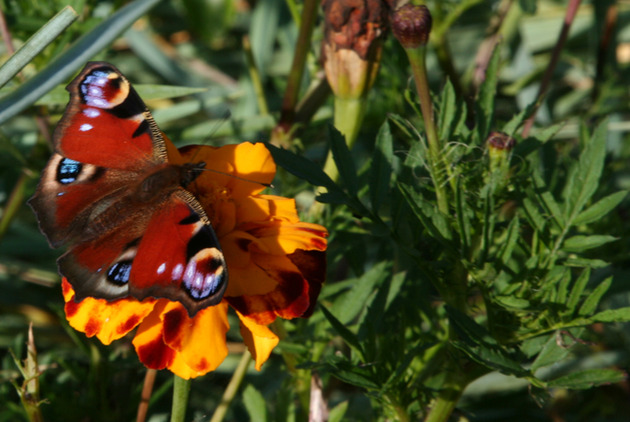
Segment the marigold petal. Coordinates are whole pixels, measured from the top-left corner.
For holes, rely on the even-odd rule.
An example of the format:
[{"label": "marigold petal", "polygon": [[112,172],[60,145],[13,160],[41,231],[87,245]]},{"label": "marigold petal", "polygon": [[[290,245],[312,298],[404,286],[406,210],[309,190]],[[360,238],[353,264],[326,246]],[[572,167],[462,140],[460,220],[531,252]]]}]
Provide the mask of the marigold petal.
[{"label": "marigold petal", "polygon": [[237,224],[251,222],[258,222],[272,220],[280,220],[294,222],[299,221],[297,210],[293,199],[270,195],[259,195],[252,197],[242,198],[237,201],[236,216]]},{"label": "marigold petal", "polygon": [[260,192],[265,188],[265,184],[270,184],[275,175],[276,169],[275,163],[265,145],[261,143],[244,143],[229,145],[218,148],[207,146],[196,146],[181,148],[180,152],[184,158],[196,162],[202,161],[206,163],[206,169],[215,170],[206,172],[198,177],[197,182],[202,185],[206,184],[224,186],[229,190],[233,198],[245,197]]},{"label": "marigold petal", "polygon": [[163,314],[164,330],[163,334],[164,342],[170,347],[175,350],[185,363],[196,372],[203,374],[216,369],[223,361],[228,353],[226,342],[226,334],[229,329],[227,318],[227,303],[222,302],[217,305],[206,308],[198,312],[194,318],[190,318],[182,305]]},{"label": "marigold petal", "polygon": [[[244,315],[254,319],[257,323],[266,325],[272,322],[278,316],[287,319],[301,316],[308,311],[311,303],[310,289],[308,281],[303,277],[296,265],[292,263],[288,257],[284,256],[279,257],[268,255],[253,256],[255,266],[245,269],[236,268],[232,270],[232,291],[228,285],[225,297],[231,306]],[[265,285],[275,282],[275,288],[271,291],[261,294],[253,294],[261,278],[265,279]],[[250,278],[256,266],[263,271],[258,271],[260,278]],[[241,294],[232,296],[233,291]],[[262,261],[256,261],[258,257]]]},{"label": "marigold petal", "polygon": [[88,297],[79,302],[74,301],[75,294],[69,282],[64,278],[62,282],[62,289],[65,302],[64,310],[66,314],[66,318],[71,326],[78,331],[84,332],[89,337],[96,336],[103,344],[108,345],[113,341],[124,336],[132,330],[146,318],[154,308],[156,299],[148,298],[141,302],[132,298],[127,298],[110,301]]},{"label": "marigold petal", "polygon": [[225,334],[229,327],[227,323],[227,304],[222,304],[199,311],[194,318],[190,318],[181,304],[165,300],[160,300],[153,313],[148,316],[139,327],[133,342],[140,360],[146,366],[153,369],[168,369],[177,375],[185,379],[197,377],[215,369],[224,360],[227,353]]},{"label": "marigold petal", "polygon": [[326,238],[328,234],[325,228],[316,224],[301,222],[295,223],[272,222],[265,224],[254,224],[241,226],[240,229],[244,230],[260,240],[255,245],[259,247],[263,245],[262,251],[270,254],[279,255],[284,255],[292,253],[299,249],[302,250],[325,250],[327,246],[327,242]]},{"label": "marigold petal", "polygon": [[270,330],[267,326],[256,323],[253,319],[247,317],[237,312],[240,322],[240,331],[245,344],[255,360],[255,366],[256,370],[260,371],[262,366],[268,359],[272,351],[279,342],[278,336]]}]

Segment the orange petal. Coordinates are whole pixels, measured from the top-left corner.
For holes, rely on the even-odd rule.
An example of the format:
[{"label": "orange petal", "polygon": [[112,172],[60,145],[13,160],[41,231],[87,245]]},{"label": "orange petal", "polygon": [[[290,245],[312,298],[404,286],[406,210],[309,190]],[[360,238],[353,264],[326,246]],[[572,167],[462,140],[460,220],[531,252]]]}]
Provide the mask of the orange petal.
[{"label": "orange petal", "polygon": [[226,336],[229,326],[227,319],[227,302],[222,302],[217,305],[206,308],[198,312],[194,318],[190,318],[184,308],[180,306],[163,313],[164,332],[163,336],[164,342],[170,347],[178,352],[184,362],[191,368],[201,374],[214,370],[221,364],[227,355]]},{"label": "orange petal", "polygon": [[[290,261],[286,256],[278,257],[267,255],[253,256],[255,265],[245,271],[236,267],[232,272],[232,284],[239,284],[230,290],[229,285],[225,298],[233,308],[256,321],[257,323],[266,325],[272,322],[278,316],[287,319],[301,316],[308,311],[311,303],[310,290],[308,282],[302,275],[297,266]],[[250,291],[254,292],[259,279],[251,279],[252,268],[260,268],[267,278],[276,284],[275,288],[268,293],[254,295],[248,292],[248,285],[252,286]],[[233,297],[230,293],[238,288],[241,294]]]},{"label": "orange petal", "polygon": [[245,344],[255,360],[255,368],[259,371],[264,363],[267,361],[271,353],[279,341],[278,336],[270,330],[267,326],[258,324],[253,320],[237,312],[240,322],[240,331]]},{"label": "orange petal", "polygon": [[276,255],[284,255],[292,253],[299,249],[302,250],[318,250],[322,251],[326,249],[327,243],[326,238],[328,234],[325,228],[316,224],[301,222],[296,223],[274,222],[270,222],[266,224],[260,224],[242,225],[239,229],[246,231],[260,240],[256,245],[264,245],[262,251]]},{"label": "orange petal", "polygon": [[225,343],[225,333],[228,329],[225,305],[220,304],[200,311],[194,318],[190,318],[182,305],[177,302],[161,300],[154,311],[143,322],[139,327],[133,342],[140,360],[145,366],[155,369],[168,369],[180,377],[187,379],[202,375],[216,368],[224,359],[227,354],[227,349]]},{"label": "orange petal", "polygon": [[113,341],[122,337],[128,333],[144,320],[154,308],[156,300],[151,298],[145,300],[141,302],[135,299],[129,298],[115,300],[110,302],[104,299],[86,298],[78,303],[74,301],[75,294],[69,282],[64,278],[62,282],[62,288],[65,302],[66,319],[73,328],[84,333],[89,337],[96,336],[103,344],[108,345]]},{"label": "orange petal", "polygon": [[298,214],[296,209],[294,200],[277,196],[265,195],[257,195],[252,197],[242,198],[237,200],[236,216],[237,224],[247,222],[260,222],[272,220],[280,220],[294,222],[299,221]]},{"label": "orange petal", "polygon": [[206,168],[214,171],[204,172],[196,181],[201,184],[214,184],[227,187],[231,193],[232,197],[245,197],[260,192],[266,187],[261,184],[270,184],[275,175],[276,167],[270,153],[262,143],[253,144],[245,142],[233,145],[227,145],[220,148],[216,148],[205,146],[190,147],[179,149],[184,158],[196,162],[202,161],[206,163]]}]

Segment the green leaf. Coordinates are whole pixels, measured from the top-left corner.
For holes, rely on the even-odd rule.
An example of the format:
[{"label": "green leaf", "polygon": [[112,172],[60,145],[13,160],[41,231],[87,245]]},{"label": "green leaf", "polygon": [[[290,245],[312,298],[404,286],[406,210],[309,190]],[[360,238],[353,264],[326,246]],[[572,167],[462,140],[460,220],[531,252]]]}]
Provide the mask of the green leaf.
[{"label": "green leaf", "polygon": [[351,196],[356,197],[358,190],[358,183],[355,164],[351,153],[346,143],[345,137],[333,126],[329,124],[328,129],[328,136],[330,143],[331,152],[339,173],[340,177]]},{"label": "green leaf", "polygon": [[608,290],[612,282],[612,277],[609,277],[603,281],[594,289],[592,293],[587,296],[579,310],[578,315],[583,316],[587,316],[595,311],[602,297]]},{"label": "green leaf", "polygon": [[547,384],[549,388],[587,389],[599,385],[616,383],[622,381],[626,378],[625,372],[621,370],[611,369],[585,369],[587,370],[577,371],[550,381]]},{"label": "green leaf", "polygon": [[523,204],[527,219],[538,231],[543,231],[546,224],[546,220],[538,210],[538,208],[533,201],[529,198],[523,198]]},{"label": "green leaf", "polygon": [[348,399],[334,406],[329,412],[328,422],[342,422],[346,413],[349,403]]},{"label": "green leaf", "polygon": [[390,276],[391,270],[391,265],[387,262],[380,262],[371,268],[358,279],[351,289],[337,297],[330,311],[337,317],[342,324],[347,324],[357,317],[360,312],[364,309],[368,301],[369,296],[375,291],[377,285],[381,284],[383,280]]},{"label": "green leaf", "polygon": [[581,296],[582,295],[589,280],[590,276],[590,269],[587,268],[583,271],[574,284],[566,304],[566,314],[572,314],[576,308]]},{"label": "green leaf", "polygon": [[39,98],[56,86],[65,82],[81,67],[94,56],[110,44],[134,22],[157,4],[161,0],[136,0],[121,8],[115,13],[78,39],[74,44],[46,66],[47,67],[0,101],[0,124],[5,122],[31,105]]},{"label": "green leaf", "polygon": [[630,321],[630,307],[625,307],[623,308],[614,309],[606,310],[602,311],[589,318],[590,321],[595,322],[601,322],[605,323],[614,322],[626,322]]},{"label": "green leaf", "polygon": [[603,198],[583,211],[574,219],[573,224],[578,225],[587,224],[598,220],[607,214],[623,201],[623,200],[627,195],[628,191],[619,191]]},{"label": "green leaf", "polygon": [[360,357],[363,357],[364,353],[363,349],[356,335],[347,328],[328,310],[324,306],[320,306],[320,308],[325,317],[335,330],[350,347],[358,353]]},{"label": "green leaf", "polygon": [[243,403],[249,415],[249,420],[254,420],[264,422],[268,421],[268,417],[266,405],[266,401],[262,394],[254,387],[250,384],[248,384],[243,391],[242,395]]},{"label": "green leaf", "polygon": [[557,291],[556,302],[564,305],[569,291],[569,286],[571,282],[571,273],[569,269],[565,267],[560,278],[558,285]]},{"label": "green leaf", "polygon": [[591,235],[587,236],[581,235],[576,235],[565,240],[562,246],[562,249],[569,252],[580,252],[595,248],[610,242],[617,240],[618,238],[613,236],[607,235]]},{"label": "green leaf", "polygon": [[260,74],[262,79],[265,80],[268,66],[272,63],[273,53],[275,52],[274,45],[277,36],[280,13],[281,8],[283,4],[281,0],[266,0],[257,5],[253,10],[251,16],[251,21],[248,26],[252,53],[257,70]]},{"label": "green leaf", "polygon": [[573,167],[567,178],[567,182],[563,195],[565,200],[564,205],[564,219],[568,225],[574,224],[574,221],[595,192],[599,184],[599,180],[603,169],[606,147],[607,121],[603,121],[595,130],[590,139],[583,139],[581,144],[585,145],[584,149],[581,153],[577,165]]},{"label": "green leaf", "polygon": [[486,345],[480,344],[475,345],[461,341],[451,342],[457,348],[468,355],[473,360],[487,367],[505,374],[521,377],[530,376],[529,372],[523,368],[504,351],[498,347],[490,347]]},{"label": "green leaf", "polygon": [[534,174],[534,184],[536,187],[537,194],[549,215],[552,216],[559,228],[565,228],[565,222],[563,214],[560,207],[556,201],[553,196],[547,189],[542,179],[539,174]]},{"label": "green leaf", "polygon": [[510,259],[515,246],[520,237],[520,222],[517,216],[511,220],[507,230],[508,231],[507,238],[503,243],[503,245],[499,254],[499,258],[504,265],[508,263],[509,259]]},{"label": "green leaf", "polygon": [[42,51],[60,35],[68,27],[79,17],[72,7],[66,6],[45,24],[32,36],[13,54],[8,59],[0,68],[0,87],[3,86],[16,75]]},{"label": "green leaf", "polygon": [[455,91],[450,79],[447,79],[442,90],[439,113],[439,123],[438,127],[439,133],[438,135],[441,140],[449,140],[454,131],[457,118],[457,107]]},{"label": "green leaf", "polygon": [[374,382],[371,378],[371,373],[356,366],[347,368],[345,366],[335,365],[334,369],[331,371],[331,375],[351,385],[370,390],[380,390],[380,385]]},{"label": "green leaf", "polygon": [[496,89],[499,75],[500,55],[502,48],[502,43],[497,43],[488,64],[485,74],[485,79],[480,88],[475,104],[476,112],[475,116],[477,124],[477,131],[479,138],[479,142],[483,142],[489,133],[494,115],[494,111],[496,94]]},{"label": "green leaf", "polygon": [[370,198],[373,212],[377,213],[382,203],[387,201],[390,196],[390,184],[392,176],[393,146],[393,139],[388,121],[386,120],[380,128],[376,138],[376,142],[372,157],[371,167],[369,175],[370,179]]},{"label": "green leaf", "polygon": [[[534,373],[537,369],[551,365],[556,364],[565,358],[570,352],[570,348],[560,346],[558,336],[563,334],[554,331],[549,337],[542,349],[532,364],[530,370]],[[585,329],[581,328],[574,328],[569,331],[574,337],[579,338]]]},{"label": "green leaf", "polygon": [[276,147],[270,144],[265,144],[272,155],[276,164],[283,168],[292,174],[316,186],[323,186],[330,192],[340,192],[345,196],[343,192],[331,178],[322,170],[320,166],[305,158],[297,155],[287,150]]},{"label": "green leaf", "polygon": [[453,248],[451,241],[452,235],[447,218],[441,214],[435,205],[426,201],[410,186],[399,182],[398,186],[403,196],[407,203],[411,208],[414,214],[430,234],[434,238],[442,243],[449,248]]}]

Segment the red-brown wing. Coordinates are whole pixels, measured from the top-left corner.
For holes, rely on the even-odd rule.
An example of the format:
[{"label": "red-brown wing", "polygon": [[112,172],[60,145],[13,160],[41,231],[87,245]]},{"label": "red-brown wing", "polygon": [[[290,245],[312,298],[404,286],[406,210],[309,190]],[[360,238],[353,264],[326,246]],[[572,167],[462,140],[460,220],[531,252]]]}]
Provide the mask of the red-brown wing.
[{"label": "red-brown wing", "polygon": [[149,297],[164,298],[182,303],[192,317],[201,309],[219,303],[227,286],[227,267],[216,236],[200,205],[189,192],[181,189],[175,192],[156,208],[148,220],[138,216],[138,223],[144,225],[141,235],[121,230],[112,233],[100,241],[77,246],[64,255],[59,262],[60,270],[69,280],[76,292],[76,298],[80,300],[88,296],[109,299],[131,296],[139,300]]}]

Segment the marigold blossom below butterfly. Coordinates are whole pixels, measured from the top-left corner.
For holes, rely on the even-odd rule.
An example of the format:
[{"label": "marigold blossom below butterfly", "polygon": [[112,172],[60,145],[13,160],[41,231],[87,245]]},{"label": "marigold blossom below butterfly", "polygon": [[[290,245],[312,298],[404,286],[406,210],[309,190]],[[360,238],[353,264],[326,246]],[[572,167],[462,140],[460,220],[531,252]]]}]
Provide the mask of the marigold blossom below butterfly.
[{"label": "marigold blossom below butterfly", "polygon": [[113,65],[103,62],[90,62],[69,85],[70,101],[53,137],[54,152],[43,172],[36,193],[28,202],[38,217],[40,228],[53,248],[68,245],[68,250],[58,260],[59,271],[71,284],[76,294],[75,301],[90,297],[112,300],[130,296],[139,300],[149,297],[162,298],[180,302],[192,317],[200,310],[220,302],[227,286],[228,276],[225,260],[213,228],[199,201],[185,188],[200,175],[205,163],[172,164],[168,162],[166,146],[163,136],[145,105],[126,78]]}]

